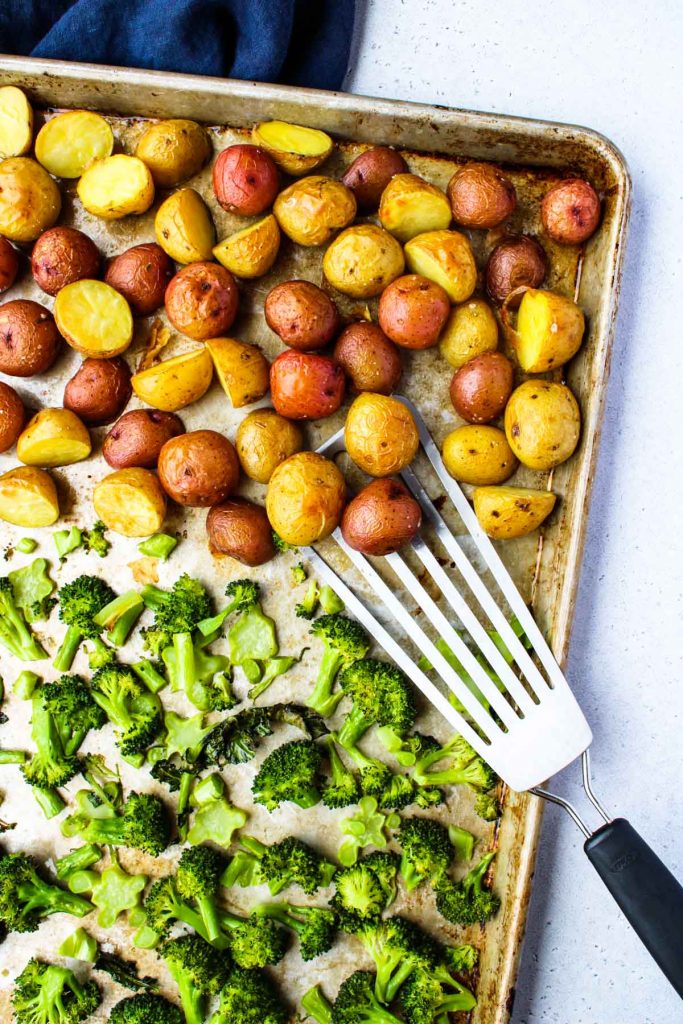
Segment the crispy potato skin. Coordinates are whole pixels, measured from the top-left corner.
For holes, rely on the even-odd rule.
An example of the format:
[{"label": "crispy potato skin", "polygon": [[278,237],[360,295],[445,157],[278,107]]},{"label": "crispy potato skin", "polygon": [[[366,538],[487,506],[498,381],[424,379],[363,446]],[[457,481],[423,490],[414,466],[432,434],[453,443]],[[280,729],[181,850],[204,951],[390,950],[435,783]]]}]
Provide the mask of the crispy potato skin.
[{"label": "crispy potato skin", "polygon": [[573,454],[579,441],[581,420],[579,406],[572,392],[566,385],[549,381],[534,379],[522,383],[510,397],[505,412],[505,433],[513,452],[522,464],[537,470],[548,470],[565,461]]},{"label": "crispy potato skin", "polygon": [[253,403],[265,395],[269,387],[269,372],[270,364],[258,347],[232,338],[216,338],[207,340],[206,344],[222,387],[234,408],[240,408]]},{"label": "crispy potato skin", "polygon": [[128,302],[134,314],[138,316],[148,316],[163,305],[166,289],[174,273],[174,266],[170,258],[157,243],[145,243],[131,247],[113,258],[107,268],[104,278],[105,282],[115,288]]},{"label": "crispy potato skin", "polygon": [[31,270],[34,280],[43,291],[53,296],[63,287],[84,278],[97,278],[100,268],[100,254],[94,242],[81,231],[67,227],[54,227],[44,232],[35,242],[31,256]]},{"label": "crispy potato skin", "polygon": [[30,419],[17,441],[17,456],[25,465],[48,467],[66,466],[81,461],[90,455],[92,448],[92,442],[87,428],[76,414],[66,408],[43,408]]},{"label": "crispy potato skin", "polygon": [[373,481],[361,490],[347,505],[342,516],[341,529],[345,541],[350,547],[367,555],[378,556],[392,553],[414,538],[420,527],[422,518],[420,506],[401,481],[394,479],[379,479]]},{"label": "crispy potato skin", "polygon": [[499,331],[497,321],[490,307],[481,299],[471,299],[453,308],[440,336],[439,342],[441,354],[454,369],[458,369],[472,358],[486,351],[491,351],[497,348]]},{"label": "crispy potato skin", "polygon": [[329,536],[339,524],[346,495],[345,481],[336,464],[318,453],[305,451],[291,456],[276,468],[269,482],[266,500],[267,515],[273,528],[286,543],[298,546],[312,544]]},{"label": "crispy potato skin", "polygon": [[32,242],[57,221],[61,208],[61,195],[58,187],[44,168],[32,158],[19,156],[6,159],[0,162],[0,234],[12,241],[20,243]]},{"label": "crispy potato skin", "polygon": [[120,415],[132,396],[131,374],[128,365],[120,356],[112,359],[100,359],[86,358],[76,373],[66,384],[63,401],[64,407],[75,413],[88,425],[99,426],[111,423]]},{"label": "crispy potato skin", "polygon": [[19,269],[19,254],[12,244],[5,237],[0,237],[0,294],[11,287],[17,276]]},{"label": "crispy potato skin", "polygon": [[322,175],[312,175],[300,179],[281,192],[275,200],[273,211],[283,232],[293,241],[304,246],[317,246],[328,242],[336,232],[347,226],[356,216],[356,202],[352,192],[339,181]]},{"label": "crispy potato skin", "polygon": [[397,240],[384,229],[373,224],[359,224],[345,229],[330,243],[323,260],[323,273],[332,286],[343,293],[356,298],[367,298],[376,296],[403,272],[405,265],[403,251]]},{"label": "crispy potato skin", "polygon": [[279,182],[276,164],[270,155],[260,147],[248,144],[236,144],[227,148],[220,153],[213,167],[213,185],[216,199],[225,210],[247,216],[259,214],[271,207],[279,190]]},{"label": "crispy potato skin", "polygon": [[337,340],[333,353],[333,359],[341,366],[351,382],[353,390],[357,392],[367,391],[387,395],[391,394],[398,386],[403,368],[399,350],[387,337],[378,325],[364,321],[359,321],[346,327]]},{"label": "crispy potato skin", "polygon": [[450,396],[457,414],[470,423],[485,424],[496,418],[503,412],[514,385],[514,374],[511,362],[504,354],[497,352],[484,352],[470,360],[454,373],[450,386]]},{"label": "crispy potato skin", "polygon": [[272,409],[260,409],[250,413],[240,422],[236,436],[236,448],[242,469],[248,477],[260,483],[268,483],[275,469],[290,456],[302,450],[304,443],[303,433],[298,425],[284,418]]},{"label": "crispy potato skin", "polygon": [[418,430],[411,412],[395,398],[374,393],[364,392],[355,399],[348,412],[345,427],[345,441],[348,454],[360,469],[374,477],[384,477],[397,474],[411,462],[417,451],[419,443]]},{"label": "crispy potato skin", "polygon": [[206,528],[210,550],[213,555],[228,555],[248,566],[254,567],[264,564],[274,557],[275,551],[271,526],[265,508],[243,498],[233,498],[212,507],[207,515]]},{"label": "crispy potato skin", "polygon": [[60,513],[58,495],[54,481],[47,471],[33,466],[21,466],[4,473],[0,478],[0,519],[22,527],[38,528],[52,525],[57,521]]},{"label": "crispy potato skin", "polygon": [[280,354],[271,365],[270,382],[272,402],[277,412],[284,417],[295,420],[321,419],[331,415],[340,408],[345,393],[345,376],[342,368],[327,356],[290,350]]},{"label": "crispy potato skin", "polygon": [[601,214],[601,205],[599,196],[591,184],[583,179],[571,178],[560,182],[552,188],[544,197],[541,208],[541,215],[544,228],[549,237],[562,244],[581,244],[589,239],[598,227]]},{"label": "crispy potato skin", "polygon": [[493,249],[487,262],[485,276],[487,294],[497,304],[501,305],[512,291],[523,286],[537,288],[542,284],[547,272],[547,259],[544,249],[536,239],[527,235],[517,235],[505,239]]},{"label": "crispy potato skin", "polygon": [[10,449],[16,442],[23,429],[26,413],[22,400],[14,388],[4,382],[0,382],[0,452],[4,452]]},{"label": "crispy potato skin", "polygon": [[514,473],[518,464],[503,431],[493,426],[467,424],[457,428],[446,436],[443,443],[442,456],[446,469],[452,477],[460,482],[480,486],[493,485],[502,483]]},{"label": "crispy potato skin", "polygon": [[183,422],[176,414],[153,409],[136,409],[123,414],[107,434],[102,445],[102,454],[108,464],[114,469],[121,469],[135,467],[151,469],[156,468],[160,452],[167,441],[185,432]]},{"label": "crispy potato skin", "polygon": [[160,452],[158,462],[159,479],[166,493],[177,503],[185,506],[204,507],[218,504],[226,500],[236,488],[239,478],[239,462],[234,448],[230,441],[215,430],[198,430],[176,436],[165,443]]},{"label": "crispy potato skin", "polygon": [[117,470],[98,482],[93,490],[93,503],[96,515],[113,531],[128,537],[144,537],[152,535],[161,529],[166,515],[167,503],[166,496],[156,475],[149,470],[135,467]]},{"label": "crispy potato skin", "polygon": [[514,185],[500,170],[490,164],[478,163],[469,163],[454,173],[448,184],[447,192],[455,222],[465,227],[485,229],[495,227],[509,217],[515,208],[517,200]]},{"label": "crispy potato skin", "polygon": [[211,152],[211,144],[205,129],[196,122],[184,119],[167,119],[152,125],[144,132],[137,144],[135,155],[149,167],[155,186],[162,188],[172,188],[196,174],[209,159]]},{"label": "crispy potato skin", "polygon": [[395,150],[388,147],[378,146],[370,149],[361,154],[353,161],[344,174],[341,180],[354,194],[359,210],[372,211],[378,208],[382,193],[394,175],[408,172],[408,165],[402,156]]},{"label": "crispy potato skin", "polygon": [[507,540],[527,535],[540,526],[554,508],[556,497],[552,492],[523,488],[487,486],[475,488],[473,499],[475,512],[480,523],[487,534],[494,539]]},{"label": "crispy potato skin", "polygon": [[196,340],[205,340],[225,334],[231,326],[236,316],[239,303],[239,293],[232,274],[220,265],[207,262],[197,262],[181,269],[169,282],[165,295],[166,312],[173,326],[182,333]]},{"label": "crispy potato skin", "polygon": [[386,335],[399,346],[408,349],[420,350],[432,347],[438,343],[440,333],[450,313],[450,302],[447,294],[441,286],[418,274],[409,274],[398,278],[384,290],[380,299],[378,313],[380,326]]},{"label": "crispy potato skin", "polygon": [[0,371],[10,376],[29,377],[45,372],[53,365],[60,351],[62,340],[51,312],[40,304],[31,300],[17,299],[0,305]]},{"label": "crispy potato skin", "polygon": [[339,317],[335,304],[318,286],[307,280],[291,280],[279,284],[270,290],[265,300],[264,311],[267,324],[280,338],[289,347],[305,352],[323,348],[332,340],[339,327]]}]

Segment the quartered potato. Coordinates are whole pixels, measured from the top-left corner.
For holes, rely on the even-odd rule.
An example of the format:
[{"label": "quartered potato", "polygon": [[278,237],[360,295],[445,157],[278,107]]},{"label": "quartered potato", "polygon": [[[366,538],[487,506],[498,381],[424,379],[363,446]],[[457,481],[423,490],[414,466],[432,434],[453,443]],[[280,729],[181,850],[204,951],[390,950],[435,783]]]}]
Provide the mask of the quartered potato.
[{"label": "quartered potato", "polygon": [[553,510],[557,497],[550,491],[502,486],[477,487],[473,496],[475,513],[480,524],[487,534],[494,539],[506,540],[527,535],[540,526]]},{"label": "quartered potato", "polygon": [[108,529],[128,537],[145,537],[157,533],[163,525],[166,513],[167,499],[157,477],[151,470],[136,467],[118,470],[110,474],[97,483],[93,492],[93,503],[96,514]]},{"label": "quartered potato", "polygon": [[354,219],[356,212],[356,202],[352,192],[337,180],[320,175],[313,175],[299,180],[280,193],[274,203],[273,211],[283,232],[293,241],[304,246],[317,246],[326,243],[339,230],[345,227]]},{"label": "quartered potato", "polygon": [[409,240],[405,247],[406,262],[410,271],[423,276],[439,284],[447,293],[452,303],[461,303],[470,297],[477,283],[477,270],[471,247],[467,238],[459,232],[448,230],[436,230],[422,233]]},{"label": "quartered potato", "polygon": [[54,481],[46,471],[35,467],[26,466],[13,469],[0,476],[0,519],[21,527],[43,527],[52,525],[58,520],[60,512],[58,496]]},{"label": "quartered potato", "polygon": [[257,346],[245,343],[233,338],[224,337],[207,340],[206,344],[222,387],[234,407],[238,408],[255,402],[265,394],[269,387],[269,362]]},{"label": "quartered potato", "polygon": [[14,242],[32,242],[44,231],[55,223],[61,210],[61,197],[57,185],[43,167],[31,158],[18,156],[0,161],[0,234]]},{"label": "quartered potato", "polygon": [[565,461],[573,454],[579,440],[581,420],[579,406],[571,390],[564,384],[542,380],[528,380],[513,391],[505,410],[505,431],[510,446],[521,463],[535,470],[548,470]]},{"label": "quartered potato", "polygon": [[519,309],[516,329],[510,329],[505,310],[504,315],[508,337],[514,348],[518,363],[525,373],[541,373],[561,366],[574,356],[580,347],[585,329],[585,321],[583,313],[579,306],[569,298],[552,292],[530,288],[524,292]]},{"label": "quartered potato", "polygon": [[45,408],[33,416],[17,440],[17,456],[24,464],[32,466],[51,467],[65,466],[81,461],[90,455],[92,448],[92,442],[87,428],[75,413],[66,408]]},{"label": "quartered potato", "polygon": [[262,276],[268,272],[275,262],[279,251],[281,236],[276,218],[271,214],[224,239],[212,250],[214,258],[233,274],[244,279],[250,279]]},{"label": "quartered potato", "polygon": [[154,199],[154,184],[150,170],[139,158],[123,154],[115,154],[96,161],[88,167],[78,182],[77,192],[83,206],[89,213],[108,220],[119,219],[128,215],[144,213],[151,206]]},{"label": "quartered potato", "polygon": [[406,173],[393,176],[382,194],[379,207],[379,218],[383,227],[402,242],[406,242],[415,236],[425,232],[445,229],[449,227],[451,220],[451,208],[447,196],[442,190],[415,174]]},{"label": "quartered potato", "polygon": [[256,124],[252,131],[252,138],[254,143],[266,150],[279,166],[288,173],[294,176],[303,175],[323,164],[333,149],[333,142],[330,136],[320,130],[275,120]]},{"label": "quartered potato", "polygon": [[136,145],[135,155],[145,163],[150,170],[156,186],[162,188],[172,188],[198,173],[211,156],[211,145],[208,135],[204,128],[195,121],[183,119],[171,119],[161,121],[148,127]]},{"label": "quartered potato", "polygon": [[0,89],[0,159],[15,156],[19,156],[30,150],[33,130],[33,112],[29,102],[22,90],[14,86],[5,86]]},{"label": "quartered potato", "polygon": [[94,358],[109,358],[119,355],[130,345],[133,335],[133,319],[130,307],[125,299],[114,288],[102,281],[84,279],[65,286],[57,295],[54,306],[54,315],[57,326],[69,345],[85,355]]},{"label": "quartered potato", "polygon": [[209,210],[199,193],[189,187],[179,190],[165,200],[160,206],[155,218],[155,232],[159,245],[175,261],[185,264],[211,259],[215,236],[214,228]]},{"label": "quartered potato", "polygon": [[155,408],[168,412],[173,412],[185,407],[203,396],[210,386],[213,374],[213,362],[207,348],[203,347],[155,364],[145,370],[134,375],[131,382],[135,393],[142,401]]},{"label": "quartered potato", "polygon": [[110,156],[113,150],[114,140],[112,129],[104,117],[96,113],[83,110],[75,110],[58,114],[45,123],[37,135],[35,146],[36,158],[50,174],[66,179],[79,178],[93,162]]},{"label": "quartered potato", "polygon": [[323,273],[332,286],[343,293],[355,298],[369,298],[380,294],[392,281],[404,272],[404,258],[402,248],[395,238],[382,228],[372,224],[360,224],[345,229],[332,242],[325,253],[323,261]]}]

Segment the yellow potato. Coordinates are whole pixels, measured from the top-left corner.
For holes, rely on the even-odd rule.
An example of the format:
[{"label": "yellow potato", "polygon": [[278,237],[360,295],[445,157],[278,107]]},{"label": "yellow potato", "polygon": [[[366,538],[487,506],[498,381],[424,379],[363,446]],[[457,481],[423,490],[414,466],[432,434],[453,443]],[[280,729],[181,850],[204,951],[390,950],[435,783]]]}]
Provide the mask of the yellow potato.
[{"label": "yellow potato", "polygon": [[281,238],[279,226],[275,217],[271,214],[229,236],[212,249],[214,258],[232,273],[241,278],[250,279],[259,277],[267,273],[274,264],[278,254]]},{"label": "yellow potato", "polygon": [[446,469],[453,478],[460,482],[480,486],[499,484],[505,481],[516,471],[517,461],[503,431],[493,426],[468,424],[457,428],[446,436],[443,443],[442,456]]},{"label": "yellow potato", "polygon": [[549,291],[529,288],[523,295],[518,313],[516,329],[508,330],[508,336],[514,347],[518,363],[525,373],[540,373],[559,367],[573,357],[580,347],[585,329],[585,321],[583,313],[579,306],[569,298]]},{"label": "yellow potato", "polygon": [[18,438],[16,448],[18,458],[25,464],[31,466],[54,467],[65,466],[81,461],[90,455],[92,448],[91,438],[87,428],[75,413],[65,408],[45,408],[33,416]]},{"label": "yellow potato", "polygon": [[346,489],[344,477],[334,462],[315,452],[305,451],[293,455],[280,464],[274,471],[269,481],[266,499],[266,510],[272,527],[285,542],[297,546],[312,544],[329,536],[339,524],[346,495]]},{"label": "yellow potato", "polygon": [[313,175],[299,180],[280,193],[275,200],[273,211],[281,229],[292,241],[305,246],[317,246],[326,243],[339,230],[345,227],[354,219],[356,212],[356,202],[352,192],[339,181],[320,175]]},{"label": "yellow potato", "polygon": [[208,348],[202,347],[155,364],[147,369],[133,375],[131,382],[135,394],[145,403],[163,411],[173,412],[185,407],[203,396],[210,386],[213,374],[213,364]]},{"label": "yellow potato", "polygon": [[33,112],[30,104],[24,92],[15,86],[5,86],[0,89],[0,159],[22,155],[30,150],[32,141],[33,125]]},{"label": "yellow potato", "polygon": [[133,319],[130,307],[121,294],[104,282],[92,279],[83,279],[65,286],[57,293],[53,311],[57,327],[70,346],[85,355],[94,358],[109,358],[119,355],[130,345],[133,335]]},{"label": "yellow potato", "polygon": [[461,303],[468,299],[476,287],[477,279],[477,269],[470,244],[466,236],[457,231],[445,230],[435,230],[422,233],[412,238],[405,246],[405,255],[408,267],[411,272],[419,274],[441,285],[447,293],[452,303]]},{"label": "yellow potato", "polygon": [[417,175],[407,173],[394,175],[382,193],[379,209],[379,218],[383,227],[401,241],[406,242],[417,235],[426,232],[449,228],[452,214],[449,200],[443,191]]},{"label": "yellow potato", "polygon": [[266,150],[279,166],[288,173],[294,176],[302,175],[316,168],[326,160],[333,148],[333,142],[329,135],[320,130],[292,124],[277,120],[256,124],[252,131],[252,139],[255,144]]},{"label": "yellow potato", "polygon": [[450,365],[457,369],[476,356],[485,352],[497,350],[498,344],[498,324],[493,312],[483,299],[471,299],[453,308],[439,338],[440,352]]},{"label": "yellow potato", "polygon": [[257,346],[245,343],[233,338],[223,337],[207,340],[205,343],[222,387],[234,407],[238,408],[253,403],[265,395],[269,387],[269,363],[261,351]]},{"label": "yellow potato", "polygon": [[401,246],[392,235],[374,224],[362,224],[347,228],[334,239],[326,251],[323,261],[323,271],[328,281],[338,290],[355,298],[366,298],[379,295],[387,285],[403,273],[405,263]]},{"label": "yellow potato", "polygon": [[57,185],[41,165],[29,158],[19,156],[0,161],[0,234],[15,242],[32,242],[48,228],[56,224],[61,208],[61,197]]},{"label": "yellow potato", "polygon": [[54,481],[45,470],[34,467],[25,466],[13,469],[0,476],[0,519],[21,527],[41,527],[53,525],[59,517],[60,512],[57,491]]},{"label": "yellow potato", "polygon": [[275,469],[290,456],[300,451],[304,445],[304,439],[302,431],[298,424],[284,418],[272,409],[259,409],[248,414],[241,422],[237,430],[235,445],[241,466],[246,475],[260,483],[268,483]]},{"label": "yellow potato", "polygon": [[113,472],[98,482],[93,491],[93,503],[96,514],[108,529],[128,537],[145,537],[155,534],[162,528],[166,514],[167,498],[156,475],[151,470],[140,468],[127,468]]},{"label": "yellow potato", "polygon": [[99,114],[83,110],[75,110],[61,113],[47,121],[40,130],[36,139],[35,148],[36,159],[52,174],[58,177],[69,179],[80,177],[93,162],[110,156],[113,150],[114,140],[112,129],[106,120]]},{"label": "yellow potato", "polygon": [[158,209],[155,219],[155,232],[158,243],[173,260],[183,264],[188,264],[211,259],[215,236],[214,228],[209,210],[199,193],[189,187],[179,190],[167,198]]},{"label": "yellow potato", "polygon": [[580,410],[575,397],[567,385],[541,380],[529,380],[520,385],[511,395],[505,410],[505,431],[509,444],[519,461],[532,469],[547,470],[567,460],[573,453],[578,443],[580,432]]},{"label": "yellow potato", "polygon": [[198,173],[211,156],[211,144],[207,133],[203,127],[194,121],[182,119],[169,119],[153,124],[144,132],[136,146],[135,155],[149,167],[156,187],[171,188]]},{"label": "yellow potato", "polygon": [[151,173],[146,165],[139,158],[123,154],[115,154],[97,161],[88,167],[78,182],[77,192],[83,206],[89,213],[108,220],[119,219],[128,215],[144,213],[151,206],[154,199],[154,184]]},{"label": "yellow potato", "polygon": [[556,496],[552,492],[525,488],[487,486],[476,488],[473,497],[475,513],[480,524],[488,535],[494,539],[510,539],[527,535],[540,526],[552,511],[556,502]]},{"label": "yellow potato", "polygon": [[419,444],[419,432],[412,413],[404,404],[394,397],[363,391],[353,402],[348,412],[345,427],[345,443],[348,454],[360,469],[373,477],[386,477],[398,473],[411,463],[417,452]]}]

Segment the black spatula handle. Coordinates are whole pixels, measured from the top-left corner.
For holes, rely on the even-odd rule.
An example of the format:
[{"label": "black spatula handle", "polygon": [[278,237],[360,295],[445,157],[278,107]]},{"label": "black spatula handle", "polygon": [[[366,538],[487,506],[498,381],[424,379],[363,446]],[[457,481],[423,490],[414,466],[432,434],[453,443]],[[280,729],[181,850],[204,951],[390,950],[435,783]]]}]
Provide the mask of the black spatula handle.
[{"label": "black spatula handle", "polygon": [[584,847],[586,854],[632,926],[676,991],[683,999],[683,888],[668,869],[627,821],[619,817],[601,828],[585,841]]}]

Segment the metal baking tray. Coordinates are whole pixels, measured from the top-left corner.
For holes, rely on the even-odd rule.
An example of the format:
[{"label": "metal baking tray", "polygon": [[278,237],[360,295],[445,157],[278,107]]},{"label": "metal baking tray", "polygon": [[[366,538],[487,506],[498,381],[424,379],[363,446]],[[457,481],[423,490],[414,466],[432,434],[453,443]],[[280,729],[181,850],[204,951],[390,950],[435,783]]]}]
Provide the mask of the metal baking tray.
[{"label": "metal baking tray", "polygon": [[[510,225],[516,230],[538,232],[538,201],[551,180],[572,172],[588,177],[605,197],[602,226],[584,249],[547,246],[552,267],[548,286],[575,297],[587,314],[588,330],[581,352],[566,369],[566,379],[580,401],[583,419],[581,445],[572,459],[549,475],[522,471],[516,480],[551,486],[562,500],[542,534],[503,544],[500,551],[562,662],[567,654],[612,347],[630,202],[630,178],[623,157],[609,140],[587,129],[548,122],[313,90],[101,66],[0,57],[0,84],[15,84],[26,90],[38,113],[54,108],[88,108],[111,116],[118,145],[130,145],[142,128],[139,118],[188,117],[208,124],[217,150],[241,137],[255,120],[279,118],[327,130],[339,144],[324,172],[335,175],[367,144],[388,144],[403,150],[412,169],[444,188],[457,163],[467,159],[491,160],[508,168],[521,200]],[[494,883],[503,905],[497,918],[474,936],[481,948],[477,1006],[470,1024],[502,1024],[509,1019],[529,897],[541,814],[541,802],[527,794],[505,793],[503,817],[495,829],[477,820],[456,795],[442,813],[474,829],[484,842],[498,846]],[[271,358],[280,348],[261,317],[264,296],[275,281],[303,275],[322,284],[321,253],[284,244],[272,274],[244,287],[241,314],[232,332],[260,344]],[[438,443],[455,423],[447,392],[449,373],[436,351],[408,354],[404,392],[418,403]],[[4,817],[19,823],[4,839],[8,848],[32,848],[43,857],[60,856],[67,843],[35,815],[18,772],[6,768]],[[62,221],[84,228],[109,256],[136,242],[154,239],[152,213],[107,224],[83,213],[68,183]],[[162,582],[186,566],[212,580],[218,592],[235,573],[235,563],[217,562],[206,553],[201,509],[173,517],[168,526],[181,528],[185,537]],[[47,954],[75,925],[60,917],[31,936],[12,936],[0,949],[0,1019],[9,1020],[9,981],[29,955]],[[94,519],[88,497],[94,481],[106,471],[99,455],[56,474],[68,521],[88,524]],[[330,987],[359,962],[358,946],[342,946],[336,958],[302,971],[299,960],[283,961],[285,984],[297,995],[317,979]],[[34,381],[13,381],[30,405],[61,404],[63,385],[79,362],[76,354],[68,350],[51,373]],[[189,429],[209,423],[231,435],[244,410],[233,411],[216,385],[207,398],[180,413]],[[273,612],[281,623],[285,603],[281,595],[290,585],[288,564],[278,560],[259,571]],[[136,556],[135,543],[119,538],[102,571],[121,589],[131,584],[129,564]],[[191,182],[208,200],[221,239],[240,223],[214,202],[206,169]],[[311,662],[277,682],[267,697],[273,701],[296,695],[297,686],[309,687]],[[415,893],[401,910],[433,928],[436,915],[428,899]],[[297,651],[306,639],[300,620],[280,628],[281,650]],[[342,424],[340,415],[308,429],[312,448]],[[23,295],[51,305],[26,274],[6,298]],[[129,929],[118,927],[101,935],[123,952],[132,953]],[[479,265],[497,237],[475,232],[472,238]],[[256,815],[249,830],[274,839],[271,822]],[[150,322],[141,323],[129,354],[134,364]],[[28,531],[0,525],[2,548]],[[330,842],[329,823],[314,823],[314,837],[323,847]],[[149,862],[126,851],[121,859],[128,867],[149,868]],[[311,829],[308,811],[305,821],[293,813],[286,822],[288,829]],[[86,564],[81,556],[68,560],[68,575],[76,575]],[[245,779],[228,778],[237,803]],[[340,298],[344,313],[359,312],[357,303]],[[0,471],[16,464],[12,453],[0,457]],[[53,556],[48,535],[36,553]],[[12,720],[26,728],[26,712],[18,709]],[[261,497],[259,485],[247,485],[245,493]],[[175,339],[167,353],[186,346],[183,339]],[[154,973],[154,957],[142,965]],[[9,678],[0,654],[0,674]],[[134,773],[123,781],[134,784]]]}]

